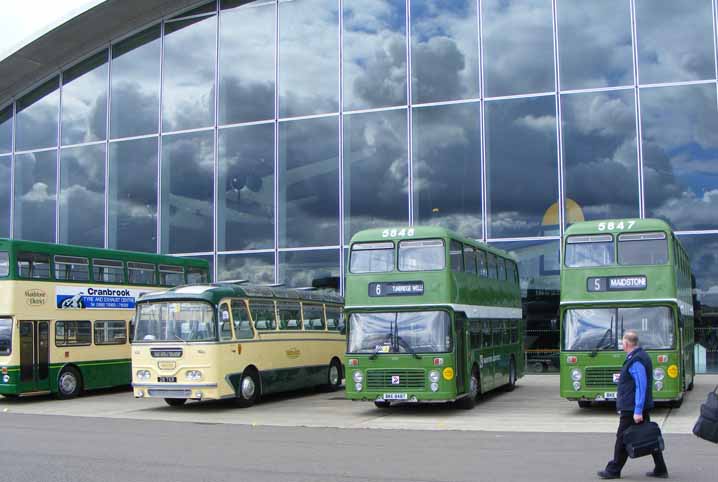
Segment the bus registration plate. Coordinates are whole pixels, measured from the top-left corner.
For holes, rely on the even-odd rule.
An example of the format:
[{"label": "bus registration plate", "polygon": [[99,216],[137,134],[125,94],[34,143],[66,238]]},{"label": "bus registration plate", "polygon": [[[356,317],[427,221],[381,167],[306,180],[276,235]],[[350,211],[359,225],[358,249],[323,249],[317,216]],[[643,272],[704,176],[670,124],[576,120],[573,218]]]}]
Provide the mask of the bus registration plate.
[{"label": "bus registration plate", "polygon": [[384,393],[381,397],[385,400],[406,400],[409,398],[408,397],[407,393]]},{"label": "bus registration plate", "polygon": [[175,383],[177,382],[177,378],[173,376],[159,376],[158,378],[158,382],[163,383]]},{"label": "bus registration plate", "polygon": [[616,398],[616,392],[605,392],[604,395],[605,400],[615,400]]}]

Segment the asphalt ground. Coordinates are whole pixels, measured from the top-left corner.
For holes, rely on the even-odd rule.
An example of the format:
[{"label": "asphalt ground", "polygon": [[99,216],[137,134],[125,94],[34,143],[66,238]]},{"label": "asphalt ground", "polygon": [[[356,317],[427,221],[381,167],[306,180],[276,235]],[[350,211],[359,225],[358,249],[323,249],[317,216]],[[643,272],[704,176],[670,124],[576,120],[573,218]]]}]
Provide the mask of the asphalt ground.
[{"label": "asphalt ground", "polygon": [[[581,409],[574,403],[560,398],[558,394],[558,375],[533,375],[523,377],[513,392],[496,391],[488,395],[471,411],[460,410],[450,405],[410,405],[377,410],[371,402],[352,402],[345,399],[342,392],[323,393],[314,389],[269,396],[257,405],[246,409],[238,408],[227,402],[192,402],[182,407],[169,407],[160,399],[135,399],[127,388],[108,391],[91,392],[73,400],[59,401],[48,395],[21,397],[17,399],[0,399],[0,414],[52,415],[140,420],[287,427],[340,428],[514,432],[615,433],[617,421],[614,407],[610,405]],[[664,433],[677,434],[689,434],[698,415],[700,405],[708,392],[718,385],[718,375],[701,375],[696,378],[695,389],[687,394],[681,409],[658,407],[652,414],[652,419],[660,424]]]},{"label": "asphalt ground", "polygon": [[[243,425],[111,419],[61,416],[20,415],[0,412],[0,482],[203,482],[234,481],[271,482],[454,481],[573,481],[596,480],[595,471],[603,467],[612,451],[613,434],[570,433],[471,432],[467,431],[338,429],[295,427],[255,427]],[[718,446],[700,440],[691,435],[667,434],[665,455],[672,481],[715,481],[718,470]],[[649,457],[630,461],[624,470],[624,480],[643,481],[653,462]]]}]

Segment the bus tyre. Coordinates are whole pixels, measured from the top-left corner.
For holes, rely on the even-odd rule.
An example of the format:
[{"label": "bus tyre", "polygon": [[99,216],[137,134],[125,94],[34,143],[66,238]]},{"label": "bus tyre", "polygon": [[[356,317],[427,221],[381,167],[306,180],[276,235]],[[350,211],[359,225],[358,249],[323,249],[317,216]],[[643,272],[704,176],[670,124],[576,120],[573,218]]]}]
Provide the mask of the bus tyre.
[{"label": "bus tyre", "polygon": [[72,367],[66,367],[61,372],[58,378],[58,390],[57,397],[60,399],[69,399],[77,397],[81,393],[82,385],[81,377],[78,371]]},{"label": "bus tyre", "polygon": [[692,377],[690,382],[687,387],[687,391],[692,391],[694,387],[694,377]]},{"label": "bus tyre", "polygon": [[680,397],[680,398],[676,400],[672,400],[669,402],[669,406],[672,408],[680,408],[683,402],[683,396]]},{"label": "bus tyre", "polygon": [[19,394],[3,394],[3,397],[6,398],[11,399],[15,399],[19,397]]},{"label": "bus tyre", "polygon": [[385,409],[390,408],[390,402],[386,401],[374,401],[374,404],[376,408]]},{"label": "bus tyre", "polygon": [[255,404],[259,399],[260,393],[260,387],[259,378],[255,370],[251,369],[246,369],[243,374],[237,391],[236,405],[243,408],[249,407]]},{"label": "bus tyre", "polygon": [[341,364],[336,358],[331,361],[328,370],[328,379],[327,388],[331,391],[333,391],[341,389],[342,381],[342,369]]},{"label": "bus tyre", "polygon": [[480,388],[479,390],[480,384],[478,369],[474,366],[472,370],[471,376],[469,393],[464,397],[457,401],[457,406],[462,409],[469,410],[474,408],[477,400],[479,396]]},{"label": "bus tyre", "polygon": [[579,407],[583,409],[590,408],[591,406],[591,402],[587,400],[580,400],[577,402]]},{"label": "bus tyre", "polygon": [[182,398],[164,398],[165,403],[170,406],[175,407],[181,406],[185,404],[187,400],[188,399]]},{"label": "bus tyre", "polygon": [[513,391],[515,388],[517,380],[517,376],[515,362],[513,358],[511,358],[509,368],[509,378],[508,383],[506,386],[506,391]]}]

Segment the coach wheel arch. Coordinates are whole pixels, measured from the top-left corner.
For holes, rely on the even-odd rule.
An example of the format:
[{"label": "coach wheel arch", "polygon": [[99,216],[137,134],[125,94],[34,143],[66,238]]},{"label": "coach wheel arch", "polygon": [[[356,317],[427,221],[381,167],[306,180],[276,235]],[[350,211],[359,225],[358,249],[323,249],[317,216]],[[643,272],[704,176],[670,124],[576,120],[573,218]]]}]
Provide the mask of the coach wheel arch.
[{"label": "coach wheel arch", "polygon": [[260,399],[262,391],[262,384],[258,369],[253,365],[248,365],[242,372],[236,391],[235,401],[238,406],[243,407],[248,407],[254,404]]},{"label": "coach wheel arch", "polygon": [[329,365],[331,369],[332,365],[333,366],[337,367],[338,371],[338,384],[340,385],[342,380],[344,377],[344,371],[345,373],[344,367],[341,361],[338,357],[334,356],[331,360]]}]

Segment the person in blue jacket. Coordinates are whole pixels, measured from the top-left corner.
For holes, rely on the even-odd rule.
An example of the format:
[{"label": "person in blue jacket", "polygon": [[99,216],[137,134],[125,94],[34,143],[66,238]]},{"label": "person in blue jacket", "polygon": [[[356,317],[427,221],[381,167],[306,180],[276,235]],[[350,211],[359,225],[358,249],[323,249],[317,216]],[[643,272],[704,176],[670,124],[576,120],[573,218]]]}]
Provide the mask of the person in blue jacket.
[{"label": "person in blue jacket", "polygon": [[[654,405],[652,396],[653,374],[652,362],[649,356],[639,345],[638,334],[630,329],[623,334],[623,350],[627,353],[618,382],[616,401],[616,407],[620,417],[613,457],[604,470],[598,472],[598,476],[603,479],[620,479],[621,471],[628,458],[628,454],[624,445],[623,438],[624,431],[632,425],[650,421],[650,411]],[[668,473],[662,452],[652,453],[655,465],[654,470],[645,474],[650,477],[668,478]]]}]

